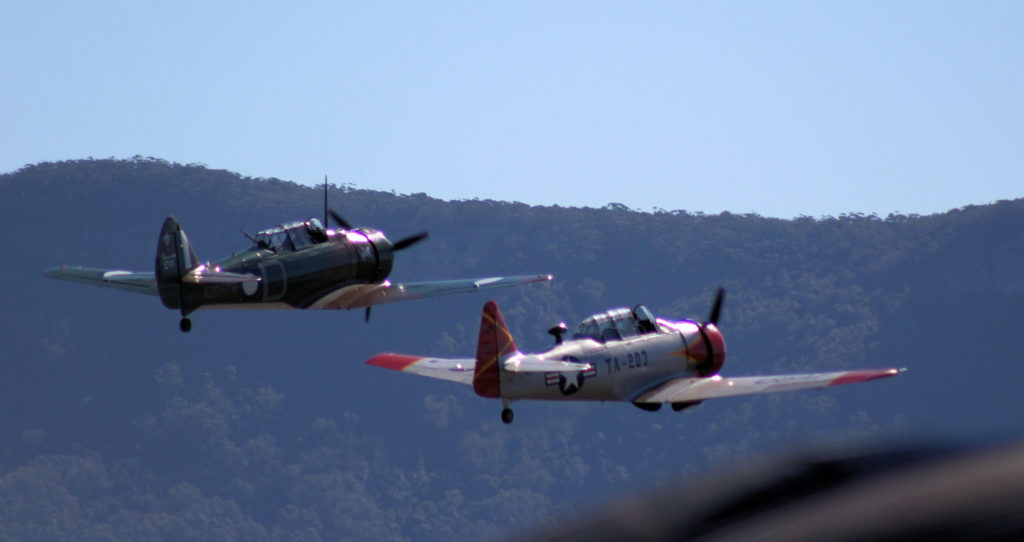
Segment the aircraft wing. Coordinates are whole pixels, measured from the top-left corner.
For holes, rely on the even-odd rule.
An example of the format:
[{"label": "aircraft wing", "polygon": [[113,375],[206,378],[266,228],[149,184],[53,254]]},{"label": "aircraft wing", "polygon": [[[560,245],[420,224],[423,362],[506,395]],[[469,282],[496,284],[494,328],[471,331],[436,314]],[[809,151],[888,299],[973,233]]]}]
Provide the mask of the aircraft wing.
[{"label": "aircraft wing", "polygon": [[76,282],[152,295],[158,295],[157,283],[154,272],[143,272],[112,269],[105,269],[67,266],[49,268],[43,271],[44,275],[51,278]]},{"label": "aircraft wing", "polygon": [[[382,353],[371,358],[365,364],[438,379],[452,381],[472,385],[476,360],[471,358],[455,359],[436,358],[392,353]],[[582,372],[593,369],[592,364],[540,359],[533,356],[518,356],[506,361],[505,366],[506,370],[519,373]]]},{"label": "aircraft wing", "polygon": [[407,373],[472,385],[475,367],[475,359],[451,359],[433,358],[391,353],[383,353],[372,357],[366,364]]},{"label": "aircraft wing", "polygon": [[696,401],[715,398],[782,392],[825,387],[869,381],[898,375],[906,369],[879,369],[800,374],[741,377],[728,378],[717,375],[706,378],[691,377],[674,379],[638,395],[632,402],[647,403],[670,403]]},{"label": "aircraft wing", "polygon": [[381,283],[352,285],[337,289],[315,300],[308,308],[315,309],[353,309],[424,298],[462,293],[467,293],[552,280],[552,275],[529,275],[436,281],[400,283],[393,284],[387,281]]}]

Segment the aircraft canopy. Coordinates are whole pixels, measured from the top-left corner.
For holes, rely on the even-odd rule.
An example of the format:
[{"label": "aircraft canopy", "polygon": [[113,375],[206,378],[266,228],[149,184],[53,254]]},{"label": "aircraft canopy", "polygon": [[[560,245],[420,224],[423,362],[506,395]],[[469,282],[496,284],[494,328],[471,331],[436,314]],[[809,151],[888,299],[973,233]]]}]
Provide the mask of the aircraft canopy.
[{"label": "aircraft canopy", "polygon": [[310,247],[327,239],[325,228],[320,220],[314,217],[306,221],[280,225],[276,227],[261,231],[255,236],[255,242],[258,248],[269,249],[279,253],[297,251]]},{"label": "aircraft canopy", "polygon": [[653,315],[642,305],[637,305],[634,309],[624,308],[618,308],[592,315],[581,322],[574,333],[573,338],[591,338],[602,343],[611,340],[621,340],[630,338],[637,335],[655,332],[657,328]]}]

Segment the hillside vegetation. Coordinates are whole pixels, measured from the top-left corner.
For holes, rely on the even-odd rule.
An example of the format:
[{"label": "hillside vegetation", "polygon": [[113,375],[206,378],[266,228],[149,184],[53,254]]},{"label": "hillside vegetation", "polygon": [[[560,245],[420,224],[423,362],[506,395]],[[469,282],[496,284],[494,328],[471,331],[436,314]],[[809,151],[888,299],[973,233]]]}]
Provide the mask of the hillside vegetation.
[{"label": "hillside vegetation", "polygon": [[752,215],[633,211],[615,203],[604,208],[542,207],[484,200],[453,201],[331,186],[330,204],[354,224],[379,227],[393,238],[428,229],[431,239],[398,255],[392,280],[422,280],[533,273],[554,273],[555,281],[494,294],[521,349],[538,350],[552,343],[544,330],[562,319],[571,325],[595,311],[644,303],[658,316],[704,317],[718,285],[729,290],[721,322],[730,349],[723,373],[732,375],[893,366],[911,369],[900,378],[830,390],[713,401],[684,412],[643,412],[627,404],[517,403],[514,425],[499,422],[500,402],[475,397],[470,388],[367,367],[363,361],[380,351],[471,357],[484,296],[464,295],[379,307],[366,325],[360,312],[198,311],[190,335],[177,331],[178,316],[153,298],[45,279],[40,270],[60,264],[151,270],[161,221],[175,214],[202,259],[217,259],[249,245],[237,228],[253,230],[322,214],[322,190],[273,179],[253,179],[204,167],[139,158],[130,161],[86,160],[31,165],[0,177],[0,213],[6,257],[1,267],[0,440],[0,540],[490,540],[556,522],[603,499],[655,485],[682,483],[749,458],[824,439],[858,443],[882,439],[960,439],[1020,435],[1024,373],[1018,341],[1024,316],[1024,200],[1005,201],[928,216],[840,216],[781,220]]}]

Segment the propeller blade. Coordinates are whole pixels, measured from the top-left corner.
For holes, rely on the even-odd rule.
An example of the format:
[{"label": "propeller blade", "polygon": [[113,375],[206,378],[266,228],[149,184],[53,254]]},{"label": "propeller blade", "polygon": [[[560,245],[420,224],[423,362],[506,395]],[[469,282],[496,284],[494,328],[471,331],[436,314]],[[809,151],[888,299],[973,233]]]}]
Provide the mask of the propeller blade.
[{"label": "propeller blade", "polygon": [[715,324],[717,325],[725,295],[725,288],[718,288],[716,296],[711,311],[707,320],[707,323]]},{"label": "propeller blade", "polygon": [[370,321],[371,309],[372,307],[369,306],[365,308],[364,320],[367,324]]},{"label": "propeller blade", "polygon": [[350,223],[347,222],[342,216],[332,209],[328,210],[330,218],[333,218],[335,222],[343,228],[347,230],[353,229]]},{"label": "propeller blade", "polygon": [[421,232],[410,236],[398,241],[393,244],[393,250],[398,251],[409,247],[419,242],[428,237],[428,232]]}]

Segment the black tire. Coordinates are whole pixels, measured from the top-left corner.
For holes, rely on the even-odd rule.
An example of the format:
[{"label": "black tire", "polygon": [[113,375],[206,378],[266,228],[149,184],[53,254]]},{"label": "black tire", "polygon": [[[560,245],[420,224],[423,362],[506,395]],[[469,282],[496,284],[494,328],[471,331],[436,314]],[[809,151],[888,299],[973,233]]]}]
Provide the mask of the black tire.
[{"label": "black tire", "polygon": [[514,418],[514,414],[512,410],[508,408],[502,409],[501,418],[504,424],[508,424],[512,423]]},{"label": "black tire", "polygon": [[192,326],[191,320],[188,318],[182,318],[179,325],[180,329],[183,333],[187,333],[191,330]]}]

